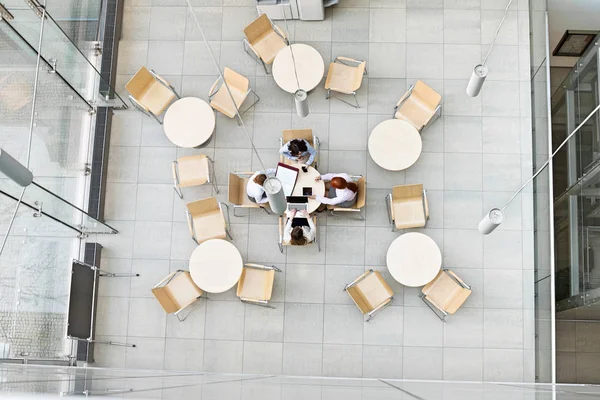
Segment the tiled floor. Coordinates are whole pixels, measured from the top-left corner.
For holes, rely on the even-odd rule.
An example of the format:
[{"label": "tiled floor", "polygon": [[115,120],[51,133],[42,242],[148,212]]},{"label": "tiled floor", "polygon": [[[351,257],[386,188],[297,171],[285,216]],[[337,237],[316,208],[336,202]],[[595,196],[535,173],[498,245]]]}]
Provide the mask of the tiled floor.
[{"label": "tiled floor", "polygon": [[[304,119],[295,116],[292,99],[242,49],[243,27],[257,16],[251,0],[192,0],[221,68],[228,66],[248,77],[262,101],[243,118],[264,161],[272,166],[277,160],[278,138],[284,128],[312,128],[323,144],[320,171],[364,174],[368,183],[366,222],[320,215],[321,253],[313,247],[287,249],[282,255],[277,248],[277,218],[258,212],[232,220],[233,241],[247,261],[273,264],[285,271],[275,277],[274,310],[242,305],[233,291],[211,297],[183,324],[162,311],[149,289],[171,270],[185,268],[194,246],[184,221],[184,203],[172,192],[170,162],[182,154],[206,153],[215,159],[221,200],[226,201],[228,172],[260,168],[249,142],[235,122],[219,115],[216,133],[207,148],[179,150],[167,140],[160,125],[134,110],[116,112],[113,122],[105,215],[121,234],[103,238],[103,269],[140,272],[140,278],[104,280],[98,307],[97,335],[136,344],[138,348],[97,347],[98,365],[138,368],[308,375],[468,380],[531,381],[534,377],[532,196],[529,189],[507,209],[507,221],[491,236],[484,237],[475,229],[485,210],[504,203],[531,173],[531,147],[528,21],[527,1],[515,1],[488,62],[491,71],[480,96],[473,99],[464,94],[471,69],[485,53],[505,7],[505,0],[341,0],[321,22],[288,22],[291,39],[315,46],[327,63],[338,54],[367,60],[368,75],[357,95],[362,107],[357,110],[336,100],[326,101],[322,85],[309,95],[310,115]],[[184,95],[205,98],[216,74],[183,0],[127,0],[118,63],[119,91],[140,65],[146,65],[169,79]],[[442,248],[444,266],[454,269],[474,290],[462,309],[443,324],[418,300],[418,290],[395,283],[386,271],[385,256],[388,245],[402,232],[390,233],[383,198],[394,184],[423,183],[428,192],[432,217],[424,231]],[[404,172],[389,172],[378,167],[367,154],[367,137],[374,125],[390,117],[396,101],[415,80],[422,79],[443,95],[444,116],[422,134],[425,149],[416,164]],[[395,291],[394,305],[366,324],[342,287],[367,268],[380,269]],[[186,201],[211,196],[210,186],[185,190]]]}]

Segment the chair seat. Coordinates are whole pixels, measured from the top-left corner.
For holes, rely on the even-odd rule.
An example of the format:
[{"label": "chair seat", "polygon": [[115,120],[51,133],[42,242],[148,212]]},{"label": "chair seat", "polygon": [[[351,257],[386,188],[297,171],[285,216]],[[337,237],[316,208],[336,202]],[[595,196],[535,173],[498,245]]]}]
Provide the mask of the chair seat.
[{"label": "chair seat", "polygon": [[275,271],[273,270],[263,270],[245,267],[244,269],[237,288],[237,296],[240,297],[250,299],[267,301],[271,299],[274,279]]},{"label": "chair seat", "polygon": [[447,273],[442,270],[438,274],[434,280],[422,288],[422,293],[426,295],[426,298],[446,312],[453,315],[462,305],[471,294],[471,290],[464,288],[455,281]]},{"label": "chair seat", "polygon": [[[222,84],[220,88],[215,95],[211,98],[210,105],[212,108],[222,113],[231,118],[234,118],[236,114],[236,108],[224,84]],[[238,90],[230,85],[230,90],[238,109],[240,109],[242,104],[247,96],[248,92],[242,92]]]},{"label": "chair seat", "polygon": [[204,155],[195,155],[193,156],[188,156],[182,157],[177,160],[177,164],[179,176],[179,187],[187,187],[205,184],[209,179],[209,169],[208,158]]},{"label": "chair seat", "polygon": [[223,239],[226,238],[226,234],[224,218],[220,211],[216,211],[203,215],[194,217],[193,222],[195,231],[196,239],[198,243],[211,239],[219,238]]},{"label": "chair seat", "polygon": [[404,120],[412,124],[419,131],[428,123],[435,113],[435,111],[430,108],[418,98],[414,96],[410,96],[401,107],[397,111],[394,116],[398,119]]},{"label": "chair seat", "polygon": [[155,115],[161,115],[168,106],[175,98],[175,94],[161,83],[155,81],[149,85],[147,89],[138,101],[146,107]]},{"label": "chair seat", "polygon": [[327,78],[325,84],[325,89],[334,88],[331,90],[340,90],[347,92],[355,92],[361,85],[364,68],[350,66],[340,63],[331,63],[329,67]]},{"label": "chair seat", "polygon": [[387,283],[383,279],[378,271],[375,271],[368,275],[361,281],[358,284],[347,289],[347,291],[363,314],[369,313],[388,299],[393,296],[393,292]]},{"label": "chair seat", "polygon": [[283,49],[286,45],[285,41],[274,31],[270,31],[257,40],[256,42],[252,44],[265,64],[272,64],[279,51]]},{"label": "chair seat", "polygon": [[413,201],[399,201],[392,204],[396,229],[401,229],[421,227],[425,226],[426,222],[426,216],[421,198]]},{"label": "chair seat", "polygon": [[177,306],[179,310],[194,302],[198,297],[202,296],[203,292],[200,288],[196,286],[194,282],[192,281],[190,273],[187,271],[178,275],[165,287],[173,303]]}]

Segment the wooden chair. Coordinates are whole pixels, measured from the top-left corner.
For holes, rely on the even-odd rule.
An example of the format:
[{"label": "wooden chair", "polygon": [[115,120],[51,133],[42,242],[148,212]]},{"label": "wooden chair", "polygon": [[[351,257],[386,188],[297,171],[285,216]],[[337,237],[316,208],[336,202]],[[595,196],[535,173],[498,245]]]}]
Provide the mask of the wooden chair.
[{"label": "wooden chair", "polygon": [[[281,253],[283,253],[283,246],[297,246],[289,242],[284,241],[283,238],[284,232],[284,228],[283,217],[279,215],[279,222],[278,220],[279,228],[279,240],[278,245]],[[315,239],[311,242],[305,244],[302,246],[307,246],[316,243],[320,253],[321,249],[319,239],[319,232],[317,222],[317,216],[312,216],[313,221],[315,225],[316,230]]]},{"label": "wooden chair", "polygon": [[352,104],[341,98],[336,96],[339,100],[356,108],[360,108],[356,95],[356,91],[361,87],[363,76],[367,74],[366,65],[366,61],[358,60],[346,57],[336,57],[334,61],[330,64],[325,84],[325,89],[327,90],[326,97],[328,100],[332,91],[349,95],[353,95],[356,105]]},{"label": "wooden chair", "polygon": [[367,316],[366,322],[368,322],[384,308],[392,303],[394,292],[382,277],[379,271],[375,271],[372,269],[364,273],[352,282],[343,288],[349,295],[363,314]]},{"label": "wooden chair", "polygon": [[243,269],[241,277],[238,283],[236,294],[242,302],[270,308],[275,308],[268,303],[272,296],[273,285],[274,285],[275,272],[281,272],[280,269],[274,266],[269,266],[247,263]]},{"label": "wooden chair", "polygon": [[[193,281],[189,272],[181,269],[171,273],[152,288],[152,292],[167,314],[175,314],[179,321],[184,321],[199,303],[199,299],[203,296],[203,292]],[[181,317],[182,312],[186,309],[190,309],[190,311],[185,317]]]},{"label": "wooden chair", "polygon": [[214,168],[214,161],[209,157],[203,154],[188,156],[181,157],[172,163],[172,171],[174,182],[174,190],[182,200],[183,194],[181,188],[202,185],[206,183],[212,183],[216,193],[219,193]]},{"label": "wooden chair", "polygon": [[[297,129],[283,130],[282,136],[279,140],[280,142],[279,147],[281,148],[286,143],[294,139],[304,139],[315,149],[316,153],[312,166],[316,169],[318,169],[319,154],[320,142],[318,137],[313,135],[312,129],[308,128],[309,129]],[[280,162],[284,163],[289,165],[295,162],[291,160],[280,154]]]},{"label": "wooden chair", "polygon": [[230,173],[228,183],[228,200],[233,206],[233,214],[236,218],[240,216],[236,214],[236,210],[240,208],[253,209],[261,209],[270,215],[269,208],[270,210],[269,203],[258,204],[251,201],[248,197],[246,191],[246,187],[249,179],[255,172],[238,172],[236,173]]},{"label": "wooden chair", "polygon": [[347,213],[347,215],[351,215],[351,213],[355,213],[358,217],[359,220],[364,220],[364,218],[361,214],[362,209],[366,203],[366,179],[361,175],[356,176],[350,176],[357,185],[358,189],[356,196],[356,201],[353,206],[349,207],[336,207],[336,205],[328,205],[327,208],[332,216],[339,216],[342,214],[336,214],[336,212],[340,212]]},{"label": "wooden chair", "polygon": [[172,86],[168,82],[153,71],[142,66],[126,85],[125,88],[129,93],[129,99],[136,108],[145,114],[154,118],[162,125],[162,121],[158,118],[167,108],[175,98],[179,99],[180,97]]},{"label": "wooden chair", "polygon": [[245,38],[243,42],[245,51],[258,62],[262,63],[266,74],[269,74],[266,65],[272,64],[278,52],[289,44],[286,33],[278,27],[270,20],[266,14],[262,14],[244,29]]},{"label": "wooden chair", "polygon": [[422,292],[419,296],[425,303],[444,323],[445,319],[448,314],[453,314],[461,307],[472,292],[471,288],[460,278],[452,271],[448,269],[442,269],[438,274],[435,279],[422,288]]},{"label": "wooden chair", "polygon": [[415,184],[413,185],[404,185],[394,186],[391,193],[386,196],[386,200],[389,220],[393,231],[397,229],[416,228],[425,227],[426,223],[429,218],[429,207],[426,192],[423,188],[423,184]]},{"label": "wooden chair", "polygon": [[[220,112],[230,118],[238,117],[238,125],[241,124],[240,120],[242,115],[257,103],[260,99],[256,93],[250,88],[248,79],[242,75],[226,67],[224,69],[223,78],[219,77],[212,86],[209,92],[209,104],[215,110]],[[251,92],[255,96],[256,100],[243,111],[240,111],[243,103]],[[228,91],[225,82],[229,88]],[[230,97],[229,91],[232,92]]]},{"label": "wooden chair", "polygon": [[186,213],[189,231],[194,241],[198,244],[210,239],[224,239],[228,237],[232,239],[229,229],[229,218],[225,219],[223,211],[221,206],[228,206],[224,203],[219,203],[215,197],[210,197],[185,204],[187,208]]},{"label": "wooden chair", "polygon": [[393,118],[404,120],[412,124],[419,132],[433,123],[436,119],[440,117],[442,108],[441,103],[441,96],[430,87],[423,82],[419,80],[411,86],[398,102],[394,108]]}]

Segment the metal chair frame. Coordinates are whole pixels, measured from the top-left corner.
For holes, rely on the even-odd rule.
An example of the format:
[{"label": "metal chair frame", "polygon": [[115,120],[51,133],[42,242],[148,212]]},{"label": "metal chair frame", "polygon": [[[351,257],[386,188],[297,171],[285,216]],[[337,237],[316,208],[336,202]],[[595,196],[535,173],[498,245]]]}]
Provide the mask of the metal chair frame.
[{"label": "metal chair frame", "polygon": [[[360,105],[357,99],[356,95],[356,91],[345,93],[353,95],[356,105],[349,102],[336,95],[333,96],[333,98],[337,99],[355,108],[360,108]],[[363,62],[366,62],[363,60],[356,60],[355,59],[356,63],[350,63],[345,60],[339,60],[339,57],[335,57],[334,63],[340,63],[349,66],[354,66],[358,65]],[[331,96],[331,89],[327,89],[326,98],[328,100]],[[368,75],[366,67],[363,73],[363,77],[364,76]],[[355,64],[357,65],[350,65]]]},{"label": "metal chair frame", "polygon": [[[447,312],[436,307],[428,300],[425,294],[422,293],[418,295],[421,299],[436,315],[442,322],[446,322],[445,318],[449,315]],[[447,268],[443,268],[442,271],[447,274],[450,278],[463,288],[471,290],[471,287],[465,283],[458,280],[451,274],[449,273]]]},{"label": "metal chair frame", "polygon": [[[209,162],[209,174],[207,182],[212,184],[217,194],[219,193],[218,185],[216,181],[216,173],[214,169],[214,162],[210,156],[206,156]],[[179,179],[178,162],[176,159],[173,163],[175,171],[174,189],[180,199],[183,199],[183,194],[181,189],[179,186],[180,182]],[[212,180],[210,179],[212,175]]]}]

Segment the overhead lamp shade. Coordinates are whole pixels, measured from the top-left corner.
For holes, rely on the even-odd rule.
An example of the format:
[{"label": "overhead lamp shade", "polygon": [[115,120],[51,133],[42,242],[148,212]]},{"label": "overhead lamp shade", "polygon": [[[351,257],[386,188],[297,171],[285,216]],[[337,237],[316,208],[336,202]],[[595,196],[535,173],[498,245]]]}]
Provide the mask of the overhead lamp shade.
[{"label": "overhead lamp shade", "polygon": [[277,177],[269,177],[263,182],[263,187],[267,196],[271,210],[276,214],[281,215],[286,211],[287,207],[287,203],[282,184]]},{"label": "overhead lamp shade", "polygon": [[303,117],[307,117],[309,113],[308,98],[307,92],[299,88],[294,94],[295,103],[298,116]]},{"label": "overhead lamp shade", "polygon": [[488,68],[484,65],[479,64],[474,67],[472,74],[467,87],[466,92],[470,97],[474,97],[478,96],[485,80],[488,72]]},{"label": "overhead lamp shade", "polygon": [[33,180],[33,176],[32,172],[23,165],[9,154],[2,149],[0,149],[0,171],[9,178],[20,186],[25,187],[31,184]]},{"label": "overhead lamp shade", "polygon": [[478,225],[478,229],[481,233],[485,235],[489,234],[497,228],[502,222],[504,218],[504,215],[501,209],[493,208],[485,215]]}]

